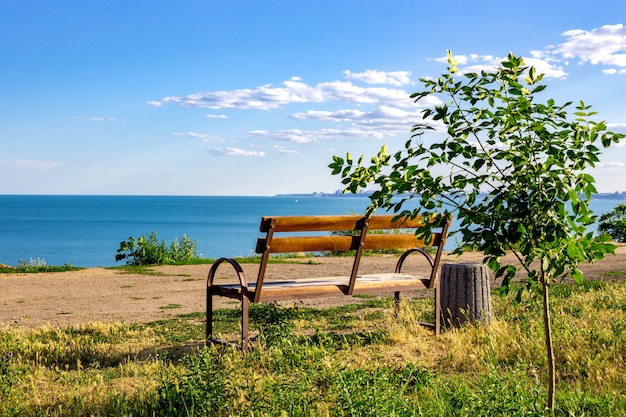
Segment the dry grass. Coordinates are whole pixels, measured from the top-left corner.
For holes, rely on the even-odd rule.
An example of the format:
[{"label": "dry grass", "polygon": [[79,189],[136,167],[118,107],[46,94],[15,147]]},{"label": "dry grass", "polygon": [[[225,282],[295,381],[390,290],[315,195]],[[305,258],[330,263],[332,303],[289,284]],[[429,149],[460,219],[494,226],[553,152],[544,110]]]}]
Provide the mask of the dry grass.
[{"label": "dry grass", "polygon": [[[41,327],[32,329],[16,328],[1,330],[0,353],[6,356],[0,364],[0,415],[153,415],[278,415],[282,414],[325,415],[543,415],[541,404],[545,394],[544,351],[539,299],[526,295],[519,305],[509,298],[493,297],[495,317],[490,326],[470,326],[447,331],[437,338],[415,322],[432,320],[432,299],[403,301],[398,319],[394,316],[391,299],[364,299],[361,303],[317,310],[303,307],[277,308],[269,306],[255,308],[252,317],[261,331],[257,348],[247,355],[231,350],[215,349],[195,350],[202,338],[203,322],[195,315],[144,325],[92,323],[69,328]],[[626,280],[554,287],[552,302],[558,377],[557,415],[626,415],[625,353],[626,349]],[[224,311],[224,318],[232,331],[236,332],[236,316]]]}]

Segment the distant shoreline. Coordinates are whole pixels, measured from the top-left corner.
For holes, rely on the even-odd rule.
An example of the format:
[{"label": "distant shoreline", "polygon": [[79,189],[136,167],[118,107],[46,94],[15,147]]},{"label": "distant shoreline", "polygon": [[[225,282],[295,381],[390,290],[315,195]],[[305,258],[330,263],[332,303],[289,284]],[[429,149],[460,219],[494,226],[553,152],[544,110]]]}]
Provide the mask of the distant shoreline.
[{"label": "distant shoreline", "polygon": [[[341,190],[330,193],[324,192],[300,193],[284,193],[272,195],[170,195],[148,194],[144,195],[140,194],[66,194],[0,194],[0,197],[58,197],[62,198],[73,197],[92,197],[115,198],[120,197],[125,198],[129,197],[150,198],[219,198],[302,198],[320,197],[341,198],[367,198],[371,196],[374,191],[364,191],[357,194],[349,193],[343,193]],[[626,200],[626,191],[622,192],[606,193],[600,193],[592,195],[592,199],[620,201]],[[407,196],[410,194],[405,194],[397,196]]]},{"label": "distant shoreline", "polygon": [[[282,194],[277,194],[273,197],[278,197],[285,198],[283,197],[295,198],[314,197],[349,198],[357,198],[370,197],[373,193],[373,191],[364,191],[357,194],[349,193],[344,193],[341,191],[337,191],[333,193],[318,192],[308,193]],[[612,193],[600,193],[592,195],[592,199],[611,200],[619,201],[626,200],[626,192],[616,192]],[[483,196],[487,194],[479,194]]]}]

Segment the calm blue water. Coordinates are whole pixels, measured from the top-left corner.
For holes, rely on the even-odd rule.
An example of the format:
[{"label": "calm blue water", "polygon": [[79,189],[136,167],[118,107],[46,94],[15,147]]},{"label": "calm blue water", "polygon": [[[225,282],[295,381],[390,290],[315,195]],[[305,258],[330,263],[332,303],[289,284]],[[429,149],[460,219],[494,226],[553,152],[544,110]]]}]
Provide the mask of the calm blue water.
[{"label": "calm blue water", "polygon": [[[131,236],[137,237],[154,231],[158,233],[158,238],[171,242],[174,237],[179,238],[184,232],[191,240],[198,241],[198,253],[205,257],[214,258],[225,256],[244,256],[253,254],[261,215],[310,215],[363,213],[370,200],[365,197],[204,197],[108,196],[20,196],[0,195],[0,263],[15,265],[21,260],[42,259],[49,265],[62,265],[66,263],[85,267],[108,266],[116,265],[115,255],[121,241]],[[591,207],[597,215],[606,212],[624,200],[594,200]]]},{"label": "calm blue water", "polygon": [[62,265],[66,263],[87,267],[116,265],[115,255],[121,241],[131,236],[136,237],[156,231],[160,240],[166,239],[169,244],[175,236],[179,238],[184,233],[193,241],[198,241],[197,252],[205,257],[212,258],[253,254],[261,216],[266,215],[299,215],[363,213],[369,200],[365,197],[336,198],[332,197],[225,197],[87,196],[22,196],[0,195],[0,263],[15,265],[21,260],[42,259],[49,265]]}]

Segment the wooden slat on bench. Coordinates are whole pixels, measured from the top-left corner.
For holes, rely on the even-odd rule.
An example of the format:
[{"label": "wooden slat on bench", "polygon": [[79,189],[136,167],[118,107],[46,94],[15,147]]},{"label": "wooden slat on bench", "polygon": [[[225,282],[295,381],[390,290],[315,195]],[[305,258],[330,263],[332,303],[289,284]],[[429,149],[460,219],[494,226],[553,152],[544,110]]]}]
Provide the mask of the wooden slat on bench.
[{"label": "wooden slat on bench", "polygon": [[[345,296],[348,288],[349,276],[337,277],[315,278],[292,280],[288,280],[268,281],[263,284],[261,296],[259,301],[295,300],[322,297],[326,297]],[[228,296],[236,299],[237,294],[241,294],[242,289],[239,284],[221,284],[217,290],[218,295]],[[248,295],[254,294],[256,288],[256,283],[250,283],[248,289]]]},{"label": "wooden slat on bench", "polygon": [[403,291],[428,288],[429,281],[429,277],[424,277],[408,275],[400,273],[384,273],[380,274],[370,274],[357,277],[353,294],[366,294],[386,292],[390,292]]},{"label": "wooden slat on bench", "polygon": [[364,221],[364,216],[345,215],[343,216],[291,216],[263,217],[260,228],[260,232],[269,232],[272,219],[274,220],[274,232],[293,232],[316,231],[349,230],[354,230],[361,229]]},{"label": "wooden slat on bench", "polygon": [[[266,216],[262,218],[260,229],[261,232],[268,232],[270,228],[272,219],[274,219],[274,232],[281,232],[329,231],[348,230],[361,230],[366,219],[364,216],[346,215],[340,215],[338,216],[282,216],[272,217]],[[385,229],[408,228],[415,228],[423,224],[423,222],[420,217],[413,219],[403,219],[393,222],[394,215],[376,215],[367,220],[370,229]]]},{"label": "wooden slat on bench", "polygon": [[327,278],[302,279],[287,281],[272,281],[264,283],[260,300],[267,301],[292,300],[325,297],[332,297],[345,296],[348,288],[349,277],[331,277]]},{"label": "wooden slat on bench", "polygon": [[[301,237],[273,237],[269,251],[271,253],[303,252],[328,251],[341,251],[356,250],[360,244],[359,236],[305,236]],[[418,240],[412,232],[407,234],[371,234],[367,236],[363,249],[369,250],[394,248],[397,249],[404,249],[429,246],[422,240]],[[256,247],[256,253],[261,253],[267,249],[267,238],[259,238]],[[433,233],[433,238],[430,245],[439,245],[441,238],[441,233]]]},{"label": "wooden slat on bench", "polygon": [[[344,251],[358,249],[359,241],[359,236],[305,236],[303,237],[289,237],[273,238],[269,249],[269,253],[302,252],[329,251]],[[256,252],[261,253],[266,250],[267,242],[267,238],[259,238],[257,242]]]},{"label": "wooden slat on bench", "polygon": [[423,239],[417,239],[413,233],[404,234],[368,234],[365,241],[364,249],[370,250],[377,249],[387,249],[391,248],[400,249],[405,249],[418,247],[435,246],[439,246],[441,239],[441,233],[432,233],[432,239],[428,245]]}]

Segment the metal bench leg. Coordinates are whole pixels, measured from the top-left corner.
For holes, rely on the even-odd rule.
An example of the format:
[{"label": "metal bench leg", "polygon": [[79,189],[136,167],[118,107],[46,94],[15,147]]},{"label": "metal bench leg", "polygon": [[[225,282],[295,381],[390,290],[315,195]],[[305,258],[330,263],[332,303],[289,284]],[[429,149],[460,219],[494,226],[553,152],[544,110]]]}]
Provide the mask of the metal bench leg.
[{"label": "metal bench leg", "polygon": [[400,311],[400,292],[398,291],[397,290],[394,294],[394,314],[396,319],[398,319]]},{"label": "metal bench leg", "polygon": [[245,353],[248,349],[249,341],[248,329],[249,321],[249,299],[245,296],[242,297],[241,320],[241,324],[242,334],[241,332],[242,339],[241,343],[242,349]]},{"label": "metal bench leg", "polygon": [[439,335],[441,330],[441,323],[440,325],[441,317],[441,305],[439,288],[435,286],[434,291],[434,312],[435,316],[434,319],[434,323],[426,323],[420,322],[419,324],[430,329],[434,331],[435,335]]},{"label": "metal bench leg", "polygon": [[440,292],[438,287],[434,287],[435,295],[435,320],[434,327],[435,335],[439,335],[440,334],[441,326],[441,305]]},{"label": "metal bench leg", "polygon": [[212,301],[213,297],[211,293],[207,290],[206,297],[206,338],[205,343],[210,343],[212,336],[213,327],[212,326],[213,305]]}]

